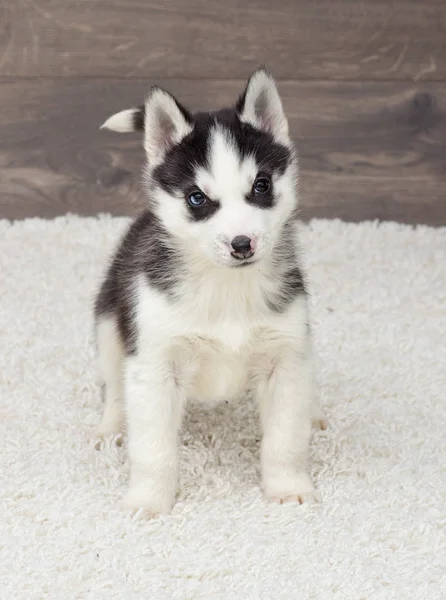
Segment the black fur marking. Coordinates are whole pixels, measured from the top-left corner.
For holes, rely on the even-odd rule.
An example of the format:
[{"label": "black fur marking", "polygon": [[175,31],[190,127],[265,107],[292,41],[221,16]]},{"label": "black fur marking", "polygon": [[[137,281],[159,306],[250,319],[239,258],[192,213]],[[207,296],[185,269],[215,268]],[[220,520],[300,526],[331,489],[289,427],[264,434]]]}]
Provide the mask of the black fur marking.
[{"label": "black fur marking", "polygon": [[[234,141],[242,159],[248,156],[252,156],[259,168],[259,172],[271,178],[276,173],[282,176],[292,159],[292,153],[290,149],[276,141],[271,134],[257,130],[250,125],[241,122],[235,109],[224,109],[213,113],[198,113],[194,115],[194,129],[182,141],[167,152],[163,161],[153,172],[153,179],[161,188],[171,194],[180,193],[184,198],[195,185],[195,174],[198,167],[209,169],[208,161],[211,133],[216,124],[225,129]],[[256,195],[249,195],[246,201],[262,208],[271,208],[274,204],[274,196],[272,186],[271,191],[262,198]],[[192,220],[200,220],[211,217],[219,208],[218,199],[213,199],[209,207],[200,211],[190,212]]]},{"label": "black fur marking", "polygon": [[258,207],[267,209],[273,207],[275,203],[274,191],[273,186],[273,182],[266,173],[259,173],[259,177],[266,176],[270,179],[270,183],[268,191],[264,193],[256,193],[254,189],[252,188],[249,195],[246,196],[246,200],[248,203]]},{"label": "black fur marking", "polygon": [[261,131],[239,120],[237,109],[224,109],[212,114],[212,117],[221,125],[229,131],[235,141],[242,158],[252,155],[259,168],[259,172],[271,176],[276,172],[281,175],[285,172],[292,159],[292,154],[291,150],[282,144],[276,141],[274,137],[268,132]]},{"label": "black fur marking", "polygon": [[278,278],[280,282],[275,292],[264,298],[269,309],[277,313],[283,313],[297,297],[303,294],[307,294],[305,282],[303,273],[299,265],[299,261],[296,255],[295,249],[293,241],[294,229],[291,220],[284,227],[282,234],[273,252],[273,257],[277,255],[277,266],[274,272],[274,279]]},{"label": "black fur marking", "polygon": [[248,83],[245,88],[245,89],[238,99],[235,106],[235,110],[237,114],[242,114],[243,111],[245,107],[246,96],[249,84],[249,80]]},{"label": "black fur marking", "polygon": [[180,143],[176,145],[167,152],[162,163],[154,169],[153,178],[165,191],[171,194],[177,192],[181,192],[184,196],[195,187],[195,174],[197,167],[208,168],[208,151],[210,135],[210,129],[196,121],[194,128]]},{"label": "black fur marking", "polygon": [[266,298],[266,302],[269,309],[277,313],[282,313],[286,311],[289,306],[299,295],[306,294],[305,284],[302,271],[297,264],[282,272],[280,285],[276,293]]},{"label": "black fur marking", "polygon": [[145,111],[145,107],[146,106],[142,105],[136,108],[138,109],[134,112],[132,119],[133,117],[133,123],[132,121],[133,129],[136,131],[144,131]]},{"label": "black fur marking", "polygon": [[104,316],[114,316],[117,321],[118,328],[126,350],[130,354],[135,352],[137,343],[132,302],[134,285],[139,275],[145,274],[151,285],[166,294],[171,295],[179,279],[181,264],[181,260],[172,239],[157,218],[151,211],[147,210],[138,217],[130,227],[117,250],[97,296],[95,304],[95,312],[96,318]]},{"label": "black fur marking", "polygon": [[266,298],[266,303],[269,309],[276,313],[284,313],[297,297],[306,293],[305,283],[302,271],[297,264],[282,273],[279,287],[276,293]]},{"label": "black fur marking", "polygon": [[305,293],[305,287],[303,277],[303,275],[301,270],[297,265],[286,271],[282,278],[282,283],[280,291],[280,295],[284,301],[287,306],[294,298],[303,293]]},{"label": "black fur marking", "polygon": [[193,207],[188,204],[189,214],[189,219],[192,221],[203,221],[208,219],[218,211],[220,207],[220,203],[207,198],[207,200],[204,204],[197,207]]}]

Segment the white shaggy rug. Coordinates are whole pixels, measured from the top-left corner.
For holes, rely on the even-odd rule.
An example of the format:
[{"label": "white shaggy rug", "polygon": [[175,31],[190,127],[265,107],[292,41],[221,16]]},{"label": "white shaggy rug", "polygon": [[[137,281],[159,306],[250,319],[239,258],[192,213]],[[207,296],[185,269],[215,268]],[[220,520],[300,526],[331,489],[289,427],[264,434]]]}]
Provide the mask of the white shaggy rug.
[{"label": "white shaggy rug", "polygon": [[2,600],[65,599],[251,599],[428,600],[445,599],[446,405],[446,229],[414,228],[392,224],[346,224],[336,221],[314,221],[302,231],[313,294],[312,307],[323,406],[330,420],[329,430],[312,435],[312,473],[323,498],[322,504],[282,506],[264,502],[258,486],[259,424],[251,403],[221,405],[212,411],[190,406],[181,440],[181,491],[172,515],[152,521],[134,520],[117,507],[129,475],[125,448],[109,444],[98,452],[89,438],[101,414],[101,400],[93,358],[91,300],[108,255],[128,220],[105,217],[86,219],[71,216],[50,221],[0,222],[0,368],[1,416],[0,596]]}]

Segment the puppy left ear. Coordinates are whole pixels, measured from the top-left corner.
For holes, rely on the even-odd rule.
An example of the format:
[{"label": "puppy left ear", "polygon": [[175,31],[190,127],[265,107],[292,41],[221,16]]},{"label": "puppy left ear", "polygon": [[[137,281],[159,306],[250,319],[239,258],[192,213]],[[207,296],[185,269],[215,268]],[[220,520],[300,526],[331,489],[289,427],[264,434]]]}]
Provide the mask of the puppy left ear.
[{"label": "puppy left ear", "polygon": [[245,91],[239,99],[236,108],[241,121],[248,123],[257,129],[270,133],[277,139],[285,143],[289,141],[289,132],[288,123],[283,108],[282,102],[274,80],[270,73],[263,66],[253,73],[247,84]]}]

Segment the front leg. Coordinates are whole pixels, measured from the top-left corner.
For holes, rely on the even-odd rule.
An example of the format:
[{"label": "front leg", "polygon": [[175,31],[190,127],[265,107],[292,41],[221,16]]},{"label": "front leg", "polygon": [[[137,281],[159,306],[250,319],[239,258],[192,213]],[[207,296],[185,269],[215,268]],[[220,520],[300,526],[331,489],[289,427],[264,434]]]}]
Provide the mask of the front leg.
[{"label": "front leg", "polygon": [[301,503],[315,498],[316,494],[308,474],[308,457],[312,417],[312,404],[314,392],[314,382],[311,358],[300,352],[285,348],[277,351],[274,356],[268,357],[270,366],[259,380],[257,392],[263,431],[261,451],[262,486],[266,497],[279,502],[296,501]]},{"label": "front leg", "polygon": [[170,512],[174,504],[178,481],[178,456],[177,441],[185,400],[184,396],[177,383],[169,361],[158,351],[127,357],[125,368],[125,393],[128,436],[128,450],[130,462],[130,485],[123,502],[124,506],[131,509],[143,509],[152,516]]}]

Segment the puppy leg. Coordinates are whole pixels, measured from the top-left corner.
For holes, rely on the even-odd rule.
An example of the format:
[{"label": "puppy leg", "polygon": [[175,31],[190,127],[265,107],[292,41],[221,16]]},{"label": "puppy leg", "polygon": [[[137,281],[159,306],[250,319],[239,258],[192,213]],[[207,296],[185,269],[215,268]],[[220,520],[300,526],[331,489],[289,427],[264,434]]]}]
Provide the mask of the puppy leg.
[{"label": "puppy leg", "polygon": [[317,496],[308,474],[307,466],[312,417],[313,388],[314,382],[311,359],[291,348],[279,351],[270,362],[276,366],[258,382],[257,397],[259,403],[263,434],[261,453],[262,487],[267,497],[281,503],[288,501],[302,502],[313,499]]},{"label": "puppy leg", "polygon": [[104,383],[104,406],[102,418],[96,430],[96,436],[102,438],[122,432],[123,420],[122,383],[123,349],[119,333],[116,325],[116,321],[114,317],[106,316],[99,319],[97,326],[97,337],[99,368],[102,379]]},{"label": "puppy leg", "polygon": [[[318,387],[316,379],[316,375],[313,368],[312,370],[313,374],[313,383],[312,385],[313,395],[311,403],[311,417],[312,425],[315,429],[326,430],[328,426],[328,421],[320,406],[318,399],[319,394],[318,391]],[[310,340],[307,336],[307,342],[309,347]]]},{"label": "puppy leg", "polygon": [[154,516],[161,513],[168,513],[174,505],[178,482],[178,457],[177,440],[185,402],[185,395],[179,386],[172,367],[161,351],[153,349],[150,353],[146,350],[126,359],[125,370],[125,394],[128,437],[128,450],[130,462],[130,485],[123,502],[124,507],[131,509],[143,509],[148,516]]}]

